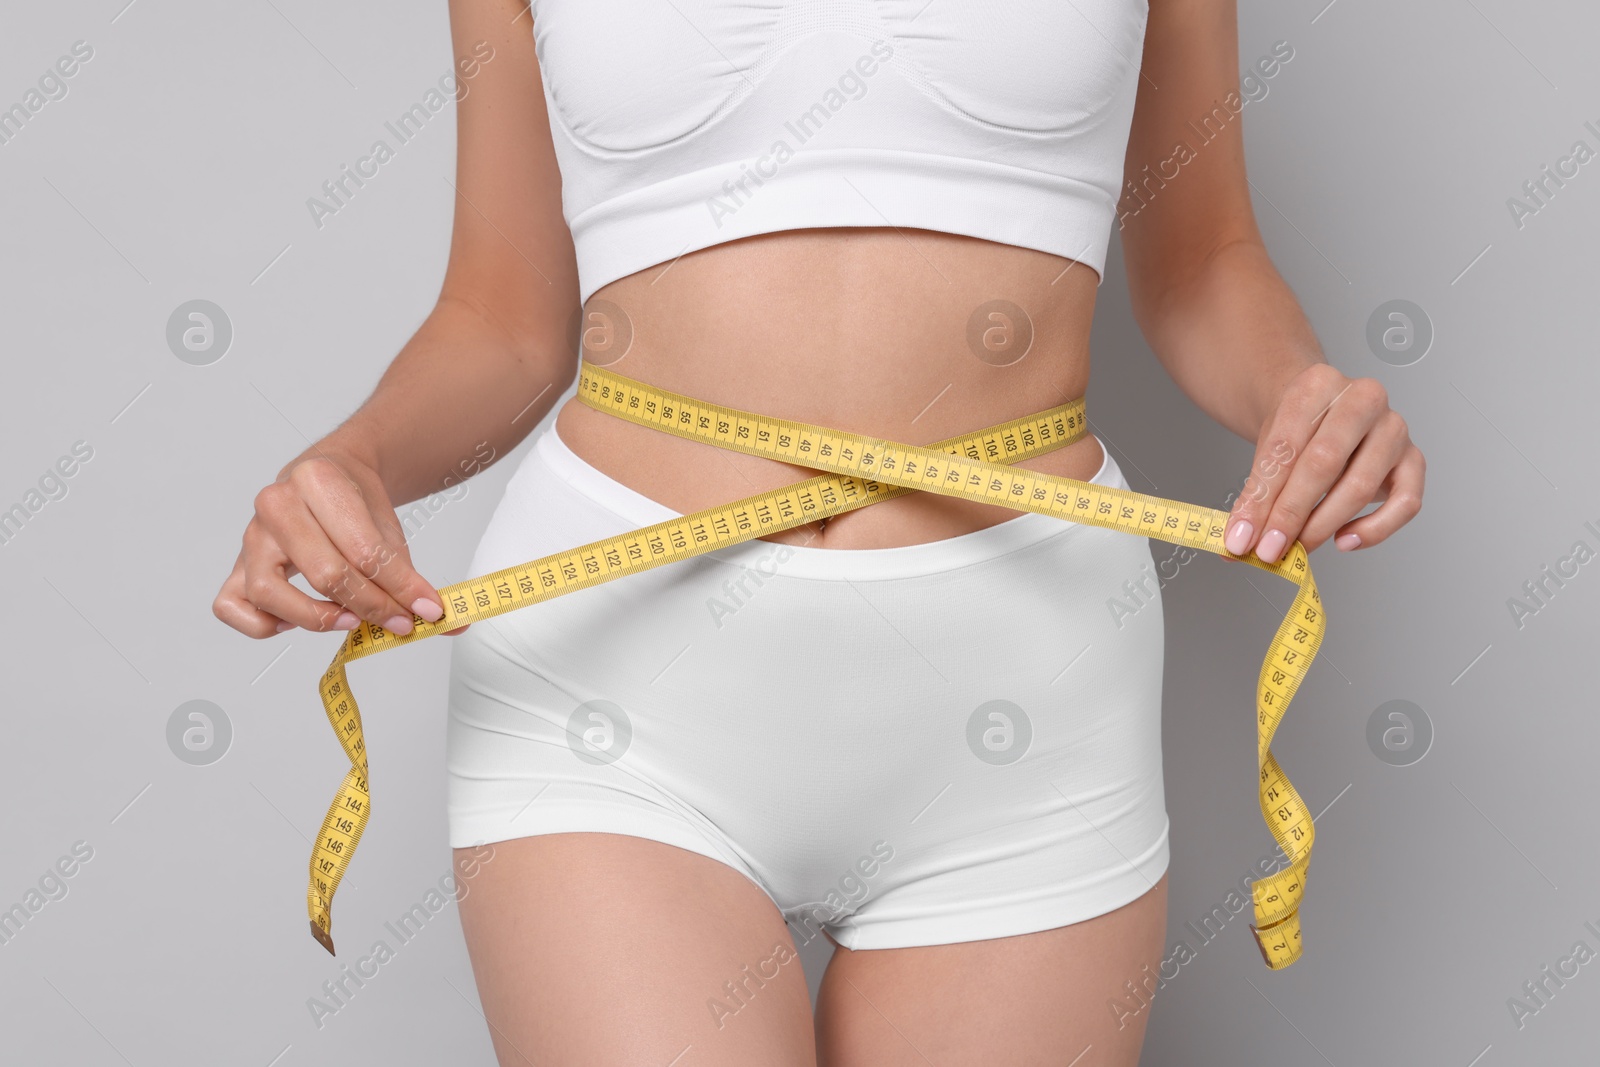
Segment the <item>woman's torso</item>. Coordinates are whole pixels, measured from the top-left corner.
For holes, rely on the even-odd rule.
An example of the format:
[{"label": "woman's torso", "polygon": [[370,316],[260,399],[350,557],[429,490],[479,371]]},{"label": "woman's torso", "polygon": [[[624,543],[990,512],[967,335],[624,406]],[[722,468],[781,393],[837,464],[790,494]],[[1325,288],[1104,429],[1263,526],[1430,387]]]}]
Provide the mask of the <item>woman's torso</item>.
[{"label": "woman's torso", "polygon": [[[763,234],[707,248],[609,283],[596,291],[585,308],[585,358],[652,385],[734,407],[921,445],[1061,404],[1085,393],[1090,369],[1088,343],[1098,277],[1091,267],[1045,252],[935,231],[868,227],[834,227]],[[611,477],[679,512],[688,513],[814,476],[814,470],[681,438],[598,411],[573,398],[557,413],[556,430],[574,453]],[[820,532],[816,523],[769,535],[768,541],[845,549],[893,547],[958,536],[1017,516],[1008,509],[919,491],[834,516]],[[1018,466],[1082,480],[1093,476],[1104,460],[1098,440],[1088,436]]]},{"label": "woman's torso", "polygon": [[[722,404],[914,443],[928,443],[1047,408],[1082,395],[1088,383],[1090,319],[1122,178],[1148,8],[1147,0],[1018,0],[1002,5],[928,4],[921,0],[696,0],[682,5],[636,0],[535,0],[532,12],[566,217],[574,233],[592,358],[607,364],[626,343],[616,370],[639,380]],[[812,476],[804,468],[682,439],[568,402],[556,428],[574,452],[617,480],[683,513]],[[1017,515],[1007,508],[915,492],[836,516],[820,535],[813,526],[772,534],[766,540],[845,548],[887,547],[952,537]],[[1087,437],[1021,465],[1083,479],[1101,467],[1100,444]]]}]

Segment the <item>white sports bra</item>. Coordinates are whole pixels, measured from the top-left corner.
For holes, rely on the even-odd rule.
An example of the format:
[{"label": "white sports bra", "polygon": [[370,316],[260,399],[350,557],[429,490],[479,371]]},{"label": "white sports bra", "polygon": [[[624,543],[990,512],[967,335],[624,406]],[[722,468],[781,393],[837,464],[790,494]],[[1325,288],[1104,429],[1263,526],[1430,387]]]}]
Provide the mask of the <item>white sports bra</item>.
[{"label": "white sports bra", "polygon": [[531,0],[535,40],[562,182],[563,212],[574,236],[582,301],[606,283],[692,251],[758,233],[821,226],[896,226],[962,234],[1070,257],[1101,273],[1120,189],[1147,14],[1144,0]]}]

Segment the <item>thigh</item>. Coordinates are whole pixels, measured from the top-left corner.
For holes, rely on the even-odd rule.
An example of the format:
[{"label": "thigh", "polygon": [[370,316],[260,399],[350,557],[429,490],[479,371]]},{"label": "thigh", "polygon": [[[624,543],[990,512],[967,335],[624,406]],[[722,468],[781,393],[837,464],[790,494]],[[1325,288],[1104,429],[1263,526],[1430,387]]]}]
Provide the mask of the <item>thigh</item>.
[{"label": "thigh", "polygon": [[1030,934],[954,944],[872,950],[837,949],[822,982],[816,1013],[818,1061],[822,1067],[926,1067],[930,1063],[997,1063],[1033,1067],[1136,1067],[1149,1013],[1116,1013],[1111,1002],[1130,998],[1125,982],[1139,983],[1145,966],[1159,968],[1165,927],[1167,878],[1164,874],[1150,891],[1123,907],[1083,922]]},{"label": "thigh", "polygon": [[815,1067],[810,999],[805,979],[785,922],[766,894],[739,871],[708,857],[653,840],[608,833],[554,833],[495,843],[493,860],[462,881],[460,914],[479,992],[501,1067],[531,1064],[602,1064]]}]

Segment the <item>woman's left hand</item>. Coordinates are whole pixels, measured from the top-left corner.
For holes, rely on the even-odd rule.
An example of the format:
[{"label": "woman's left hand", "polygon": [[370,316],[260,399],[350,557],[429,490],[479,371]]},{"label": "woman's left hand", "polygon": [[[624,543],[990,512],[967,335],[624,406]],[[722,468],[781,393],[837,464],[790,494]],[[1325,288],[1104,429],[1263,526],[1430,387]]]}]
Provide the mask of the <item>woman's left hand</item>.
[{"label": "woman's left hand", "polygon": [[[1258,438],[1254,467],[1229,516],[1224,545],[1233,555],[1245,555],[1253,548],[1263,562],[1274,563],[1297,538],[1310,552],[1332,536],[1338,548],[1346,551],[1380,543],[1415,516],[1421,508],[1425,471],[1425,457],[1411,440],[1405,420],[1389,407],[1386,390],[1375,378],[1348,378],[1326,363],[1309,366],[1289,382]],[[1356,518],[1370,503],[1383,501],[1376,510]]]}]

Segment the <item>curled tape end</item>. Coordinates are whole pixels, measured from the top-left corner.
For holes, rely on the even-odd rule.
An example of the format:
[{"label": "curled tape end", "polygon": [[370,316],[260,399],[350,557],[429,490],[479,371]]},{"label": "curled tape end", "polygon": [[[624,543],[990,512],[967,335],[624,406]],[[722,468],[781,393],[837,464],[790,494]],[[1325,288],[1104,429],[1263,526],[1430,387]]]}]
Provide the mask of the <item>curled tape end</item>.
[{"label": "curled tape end", "polygon": [[329,933],[322,928],[313,920],[310,924],[311,932],[313,936],[327,951],[331,955],[336,955],[333,942]]},{"label": "curled tape end", "polygon": [[1268,952],[1266,934],[1254,925],[1249,923],[1249,928],[1266,965],[1269,970],[1279,970],[1287,968],[1300,958],[1300,953],[1297,949],[1290,954],[1275,958]]},{"label": "curled tape end", "polygon": [[[1260,930],[1254,925],[1250,923],[1249,928],[1265,963],[1269,969],[1273,968],[1273,962],[1266,949]],[[319,932],[313,923],[313,932]]]}]

